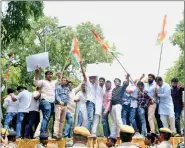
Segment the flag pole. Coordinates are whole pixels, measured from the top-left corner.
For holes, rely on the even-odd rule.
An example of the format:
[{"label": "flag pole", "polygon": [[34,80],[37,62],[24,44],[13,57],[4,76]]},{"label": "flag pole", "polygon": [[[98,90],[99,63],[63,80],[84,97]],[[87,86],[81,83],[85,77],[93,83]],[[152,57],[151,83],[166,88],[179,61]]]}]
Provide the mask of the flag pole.
[{"label": "flag pole", "polygon": [[159,60],[159,64],[158,69],[157,76],[159,76],[160,67],[161,63],[162,51],[163,47],[163,43],[162,42],[161,48]]},{"label": "flag pole", "polygon": [[[128,74],[128,73],[119,60],[112,52],[110,52],[119,63],[126,73]],[[129,81],[133,84],[134,83],[133,79],[130,77],[131,80]]]}]

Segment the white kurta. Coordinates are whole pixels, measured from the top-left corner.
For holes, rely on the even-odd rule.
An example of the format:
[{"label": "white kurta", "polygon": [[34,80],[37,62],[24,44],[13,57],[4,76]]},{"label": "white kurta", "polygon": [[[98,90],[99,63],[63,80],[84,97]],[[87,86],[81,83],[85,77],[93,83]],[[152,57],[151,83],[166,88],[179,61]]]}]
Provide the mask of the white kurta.
[{"label": "white kurta", "polygon": [[86,104],[87,98],[87,94],[86,94],[81,91],[77,93],[76,98],[80,100],[78,103],[78,110],[77,115],[79,111],[81,111],[83,120],[82,125],[83,126],[85,127],[87,123],[87,111]]},{"label": "white kurta", "polygon": [[98,85],[96,90],[96,94],[95,107],[95,114],[100,115],[102,114],[102,107],[103,101],[104,89],[100,86]]},{"label": "white kurta", "polygon": [[76,97],[76,93],[81,89],[81,82],[77,87],[72,89],[73,90],[69,92],[69,98],[67,106],[67,112],[70,112],[72,116],[73,120],[74,120],[75,109],[77,108],[76,105],[76,103],[74,101]]},{"label": "white kurta", "polygon": [[165,83],[164,82],[162,86],[158,88],[158,95],[160,99],[158,100],[160,100],[159,103],[159,109],[158,111],[160,115],[167,115],[173,117],[174,115],[174,107],[171,95],[171,89],[169,84]]}]

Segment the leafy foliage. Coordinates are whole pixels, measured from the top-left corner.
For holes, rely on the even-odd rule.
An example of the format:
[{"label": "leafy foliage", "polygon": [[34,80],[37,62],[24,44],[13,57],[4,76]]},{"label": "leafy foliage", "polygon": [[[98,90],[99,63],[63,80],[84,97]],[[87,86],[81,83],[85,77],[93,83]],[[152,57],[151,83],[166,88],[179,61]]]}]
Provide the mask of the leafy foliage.
[{"label": "leafy foliage", "polygon": [[13,41],[17,41],[19,40],[24,41],[23,39],[22,32],[26,30],[31,30],[30,20],[34,19],[35,20],[36,20],[41,16],[43,15],[43,2],[41,1],[11,1],[9,2],[8,3],[8,8],[6,12],[4,14],[2,11],[2,19],[1,32],[1,36],[2,42],[1,40],[2,45],[2,49],[5,50],[8,45]]},{"label": "leafy foliage", "polygon": [[[13,66],[19,67],[20,71],[20,80],[21,84],[26,86],[29,88],[33,88],[33,82],[34,72],[28,73],[26,69],[26,57],[31,55],[44,52],[46,46],[46,51],[49,52],[50,68],[53,72],[61,71],[65,75],[71,79],[75,79],[79,71],[79,67],[75,67],[72,62],[69,53],[71,49],[72,41],[74,35],[76,35],[79,41],[79,46],[84,65],[85,66],[90,63],[99,62],[112,62],[113,58],[111,55],[106,54],[102,48],[99,44],[94,38],[90,30],[91,29],[95,29],[100,35],[104,39],[102,28],[98,25],[95,25],[90,22],[88,22],[77,25],[77,27],[73,28],[69,26],[61,29],[56,27],[59,26],[57,18],[45,17],[47,16],[41,18],[36,22],[32,20],[30,23],[33,29],[23,31],[22,36],[24,38],[24,42],[18,40],[17,42],[13,42],[9,44],[9,48],[2,53],[14,52],[16,58],[18,62]],[[45,26],[49,26],[50,30],[47,35],[43,35],[43,29]],[[110,47],[115,51],[115,47],[114,45]],[[45,77],[42,74],[41,78]],[[48,70],[49,68],[45,69]]]},{"label": "leafy foliage", "polygon": [[175,77],[177,77],[178,78],[180,83],[183,84],[184,84],[184,17],[183,20],[180,21],[179,24],[176,25],[176,31],[172,36],[171,38],[170,36],[170,40],[173,45],[178,45],[180,47],[180,51],[181,51],[180,55],[177,61],[175,62],[173,67],[169,68],[166,74],[165,73],[165,78],[166,82],[170,83],[172,78]]},{"label": "leafy foliage", "polygon": [[[9,74],[8,81],[6,81],[6,86],[9,87],[16,89],[17,85],[20,84],[20,79],[21,81],[20,75],[21,77],[20,73],[20,71],[21,73],[20,68],[12,66],[10,66]],[[1,62],[2,67],[4,67],[7,62],[7,59],[3,58],[2,57]],[[1,76],[4,77],[4,74],[2,69],[1,74]]]}]

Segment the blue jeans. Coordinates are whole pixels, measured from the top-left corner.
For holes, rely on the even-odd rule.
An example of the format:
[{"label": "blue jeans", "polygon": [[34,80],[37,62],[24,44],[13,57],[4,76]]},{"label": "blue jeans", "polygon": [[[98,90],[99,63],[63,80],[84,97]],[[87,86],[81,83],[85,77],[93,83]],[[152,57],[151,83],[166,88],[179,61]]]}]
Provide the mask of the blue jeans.
[{"label": "blue jeans", "polygon": [[135,120],[137,108],[132,108],[131,106],[130,111],[129,120],[135,131],[138,132],[137,123],[136,125],[136,120]]},{"label": "blue jeans", "polygon": [[29,138],[29,139],[33,137],[33,132],[32,134],[33,130],[32,132],[32,127],[34,124],[36,128],[39,122],[39,112],[35,111],[30,111],[29,114],[29,122],[26,124],[24,136],[25,138]]},{"label": "blue jeans", "polygon": [[87,109],[87,114],[88,112],[87,119],[87,128],[90,132],[91,130],[91,128],[93,120],[95,109],[95,104],[92,102],[88,100],[86,103]]},{"label": "blue jeans", "polygon": [[175,117],[175,124],[176,130],[178,134],[181,134],[181,129],[180,122],[180,118],[182,109],[182,105],[181,105],[174,107]]},{"label": "blue jeans", "polygon": [[126,105],[123,104],[122,107],[122,113],[121,114],[123,125],[129,125],[128,117],[130,112],[130,104]]},{"label": "blue jeans", "polygon": [[71,131],[71,128],[73,123],[73,119],[71,114],[72,113],[68,112],[66,114],[66,120],[67,122],[65,128],[64,135],[65,139],[66,137],[71,138],[71,133],[70,135]]},{"label": "blue jeans", "polygon": [[83,122],[83,119],[81,111],[79,109],[78,116],[78,121],[77,126],[81,126]]},{"label": "blue jeans", "polygon": [[22,123],[25,115],[23,112],[18,112],[17,116],[16,127],[17,137],[21,138],[19,137],[21,137]]},{"label": "blue jeans", "polygon": [[9,126],[13,119],[17,114],[18,113],[7,113],[6,116],[4,124],[4,128],[7,129],[9,128]]},{"label": "blue jeans", "polygon": [[43,119],[41,125],[41,129],[40,133],[46,133],[46,129],[49,122],[50,116],[51,116],[52,108],[52,103],[49,102],[45,100],[40,100],[40,104],[39,107],[42,112],[43,116]]},{"label": "blue jeans", "polygon": [[145,113],[145,109],[143,108],[138,108],[138,113],[141,124],[141,133],[144,137],[146,134],[146,124]]},{"label": "blue jeans", "polygon": [[[102,116],[102,122],[103,128],[104,136],[107,137],[110,135],[110,129],[108,119],[109,112],[105,115],[107,116]],[[102,115],[105,110],[104,107],[102,110]]]}]

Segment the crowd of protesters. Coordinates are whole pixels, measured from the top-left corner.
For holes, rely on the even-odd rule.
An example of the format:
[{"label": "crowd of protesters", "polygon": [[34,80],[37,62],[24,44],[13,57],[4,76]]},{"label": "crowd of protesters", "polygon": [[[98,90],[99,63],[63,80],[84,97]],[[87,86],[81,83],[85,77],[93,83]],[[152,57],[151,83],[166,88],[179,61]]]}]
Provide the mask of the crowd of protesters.
[{"label": "crowd of protesters", "polygon": [[[50,137],[55,139],[70,138],[75,133],[71,131],[75,127],[86,127],[90,133],[89,137],[96,137],[99,123],[102,122],[104,137],[115,139],[120,136],[120,125],[126,125],[131,126],[134,130],[133,137],[146,137],[152,141],[152,136],[158,133],[160,128],[169,128],[173,136],[182,136],[184,133],[180,123],[181,116],[184,108],[183,96],[184,86],[180,85],[177,78],[173,78],[170,84],[165,83],[161,77],[156,77],[152,74],[148,74],[148,81],[146,84],[141,80],[146,76],[143,75],[132,83],[129,82],[129,73],[124,78],[123,74],[123,82],[118,78],[114,78],[114,84],[112,84],[110,80],[105,80],[105,78],[96,76],[95,75],[87,76],[83,68],[82,63],[80,63],[81,69],[83,76],[83,80],[77,88],[73,88],[73,83],[58,72],[57,75],[57,80],[53,80],[53,73],[50,71],[45,72],[45,80],[39,80],[40,68],[36,69],[36,74],[34,80],[34,84],[37,89],[33,92],[29,92],[25,86],[18,86],[17,89],[18,94],[15,96],[15,90],[11,88],[7,88],[7,96],[4,100],[3,107],[6,108],[6,116],[4,120],[3,126],[7,131],[13,128],[16,132],[16,139],[30,139],[37,138],[46,133],[51,133]],[[47,126],[52,116],[53,122],[52,130],[50,132]],[[109,124],[110,119],[112,122]]]}]

